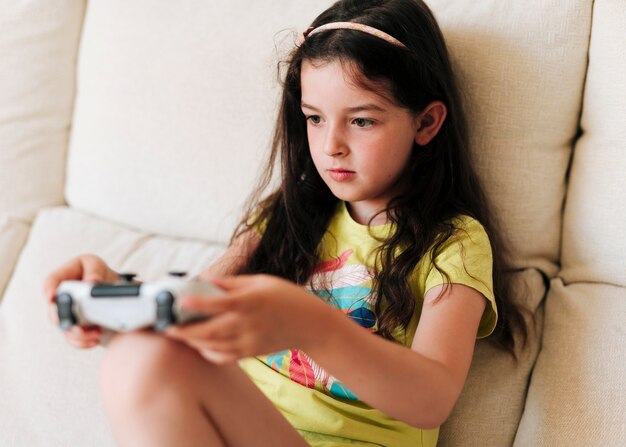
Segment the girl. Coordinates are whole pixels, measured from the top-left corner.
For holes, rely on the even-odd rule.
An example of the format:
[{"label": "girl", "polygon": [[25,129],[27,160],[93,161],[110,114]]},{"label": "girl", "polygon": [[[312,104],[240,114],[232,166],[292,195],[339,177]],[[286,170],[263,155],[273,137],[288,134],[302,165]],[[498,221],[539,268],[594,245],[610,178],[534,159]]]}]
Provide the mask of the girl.
[{"label": "girl", "polygon": [[[515,355],[515,331],[525,338],[525,325],[504,286],[502,253],[482,189],[469,161],[467,129],[443,37],[429,9],[419,0],[341,0],[322,13],[302,36],[290,55],[268,173],[226,253],[200,276],[224,288],[225,296],[209,300],[187,296],[184,307],[213,315],[208,321],[168,329],[164,336],[148,331],[116,335],[108,345],[103,364],[102,389],[106,411],[116,437],[121,445],[341,446],[346,445],[435,446],[440,425],[446,420],[464,386],[476,339],[491,335],[497,344]],[[45,284],[49,298],[61,280],[113,281],[117,276],[100,258],[81,255],[52,274]],[[71,344],[85,348],[100,343],[100,328],[74,328],[65,335]],[[281,167],[280,187],[266,194],[277,159]]]}]

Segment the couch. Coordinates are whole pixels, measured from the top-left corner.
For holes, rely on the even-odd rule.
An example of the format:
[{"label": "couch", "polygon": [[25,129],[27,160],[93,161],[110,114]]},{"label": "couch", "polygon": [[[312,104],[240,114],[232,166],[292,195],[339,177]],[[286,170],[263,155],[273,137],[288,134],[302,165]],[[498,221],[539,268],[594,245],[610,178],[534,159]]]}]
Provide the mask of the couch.
[{"label": "couch", "polygon": [[[86,252],[99,254],[116,270],[136,272],[142,280],[154,280],[175,269],[197,274],[223,251],[269,147],[278,91],[277,64],[293,44],[297,34],[331,1],[253,0],[0,0],[0,446],[110,446],[115,444],[106,423],[99,396],[99,361],[104,348],[81,351],[69,347],[48,319],[41,283],[47,274],[69,258]],[[502,226],[511,255],[517,299],[532,312],[530,339],[517,362],[485,341],[478,342],[470,375],[459,403],[441,431],[441,446],[626,446],[626,151],[626,5],[623,0],[553,0],[522,2],[511,0],[427,0],[439,21],[462,85],[471,128],[474,160]]]}]

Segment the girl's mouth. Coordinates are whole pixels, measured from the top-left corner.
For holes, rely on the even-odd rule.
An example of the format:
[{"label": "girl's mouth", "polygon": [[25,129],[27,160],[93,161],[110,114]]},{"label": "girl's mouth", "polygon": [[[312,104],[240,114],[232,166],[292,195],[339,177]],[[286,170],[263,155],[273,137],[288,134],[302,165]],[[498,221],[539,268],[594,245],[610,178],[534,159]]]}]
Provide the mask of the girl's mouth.
[{"label": "girl's mouth", "polygon": [[329,169],[327,171],[332,179],[336,181],[346,181],[351,179],[357,174],[353,171],[342,169]]}]

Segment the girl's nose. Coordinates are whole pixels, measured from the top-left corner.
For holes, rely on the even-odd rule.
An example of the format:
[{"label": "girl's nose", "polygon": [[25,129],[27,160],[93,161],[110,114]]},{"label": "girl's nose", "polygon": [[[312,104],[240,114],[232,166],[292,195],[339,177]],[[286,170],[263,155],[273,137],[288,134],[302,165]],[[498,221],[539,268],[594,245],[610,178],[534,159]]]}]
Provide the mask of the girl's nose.
[{"label": "girl's nose", "polygon": [[347,143],[343,134],[340,130],[335,127],[329,127],[326,136],[324,144],[324,153],[329,156],[333,157],[346,155],[348,151]]}]

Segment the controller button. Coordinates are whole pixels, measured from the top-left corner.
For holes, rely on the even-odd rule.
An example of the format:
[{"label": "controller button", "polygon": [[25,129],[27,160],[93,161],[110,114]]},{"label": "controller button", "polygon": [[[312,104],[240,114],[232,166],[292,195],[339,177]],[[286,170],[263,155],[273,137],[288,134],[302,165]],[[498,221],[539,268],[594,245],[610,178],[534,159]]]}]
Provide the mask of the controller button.
[{"label": "controller button", "polygon": [[135,278],[138,275],[135,273],[118,273],[120,280],[127,282],[132,282]]}]

